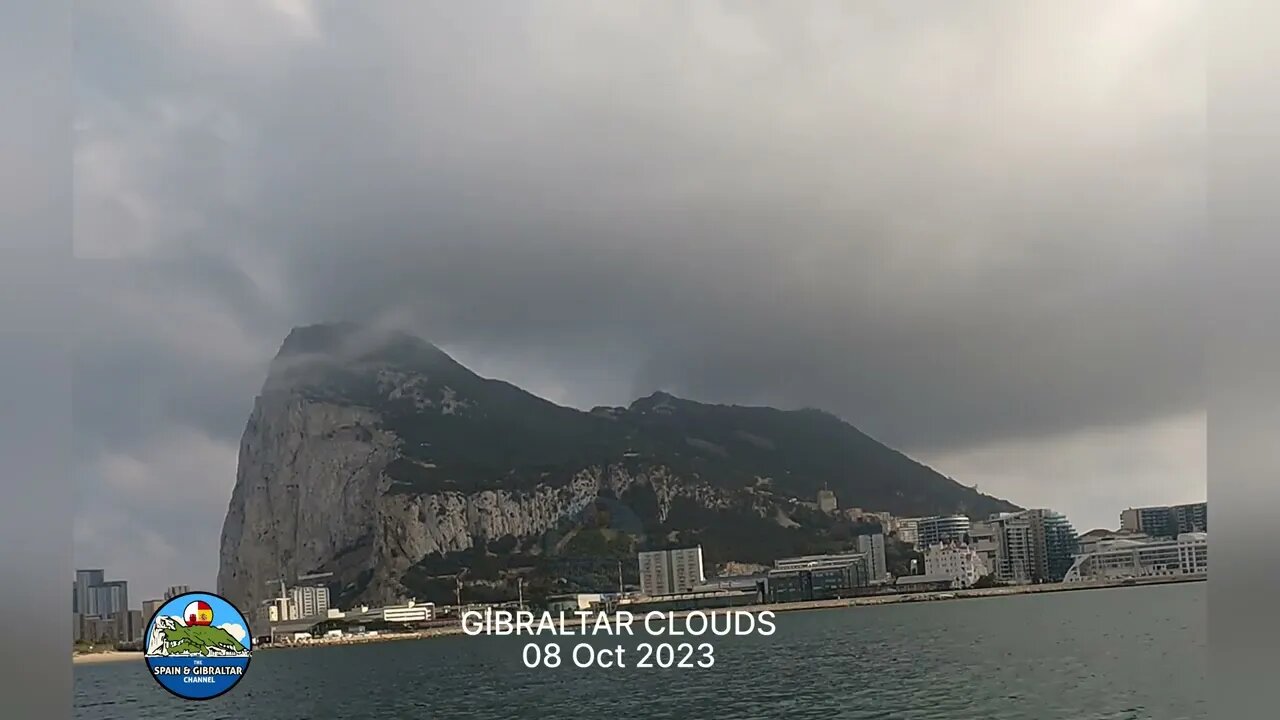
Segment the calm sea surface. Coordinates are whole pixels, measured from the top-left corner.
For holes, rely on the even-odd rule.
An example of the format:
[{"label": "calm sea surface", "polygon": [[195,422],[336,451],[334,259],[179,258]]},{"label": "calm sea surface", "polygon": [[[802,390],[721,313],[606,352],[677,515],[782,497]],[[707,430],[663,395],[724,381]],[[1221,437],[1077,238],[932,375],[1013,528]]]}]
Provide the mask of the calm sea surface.
[{"label": "calm sea surface", "polygon": [[[142,661],[75,666],[75,717],[87,720],[154,718],[252,720],[452,718],[636,718],[640,719],[820,717],[854,719],[1113,720],[1206,718],[1206,583],[1185,584],[778,614],[774,636],[714,638],[715,664],[709,669],[577,669],[525,669],[520,654],[528,638],[454,637],[355,646],[268,651],[256,654],[246,678],[227,695],[205,703],[174,699],[148,677]],[[634,662],[636,644],[653,638],[622,638],[628,660]],[[582,639],[559,639],[565,652]]]}]

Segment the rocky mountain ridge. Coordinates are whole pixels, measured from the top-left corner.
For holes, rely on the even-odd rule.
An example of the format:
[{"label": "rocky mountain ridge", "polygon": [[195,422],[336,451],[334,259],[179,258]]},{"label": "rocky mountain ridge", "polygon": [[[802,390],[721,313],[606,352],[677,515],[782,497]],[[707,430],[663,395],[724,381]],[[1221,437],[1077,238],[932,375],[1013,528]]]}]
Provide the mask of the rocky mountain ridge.
[{"label": "rocky mountain ridge", "polygon": [[826,412],[701,404],[658,392],[622,408],[600,407],[584,412],[555,405],[504,382],[479,377],[427,342],[401,333],[383,333],[347,323],[297,328],[286,338],[257,400],[242,439],[237,476],[221,538],[218,592],[244,608],[255,607],[272,592],[269,583],[318,571],[333,573],[331,590],[338,602],[390,603],[408,598],[450,600],[460,573],[480,591],[502,596],[517,574],[546,591],[594,583],[619,559],[633,572],[635,549],[673,542],[700,542],[710,562],[766,562],[783,553],[846,545],[858,529],[842,518],[817,513],[807,504],[823,486],[834,490],[842,503],[904,515],[963,512],[980,515],[1016,507],[965,487],[882,445]]}]

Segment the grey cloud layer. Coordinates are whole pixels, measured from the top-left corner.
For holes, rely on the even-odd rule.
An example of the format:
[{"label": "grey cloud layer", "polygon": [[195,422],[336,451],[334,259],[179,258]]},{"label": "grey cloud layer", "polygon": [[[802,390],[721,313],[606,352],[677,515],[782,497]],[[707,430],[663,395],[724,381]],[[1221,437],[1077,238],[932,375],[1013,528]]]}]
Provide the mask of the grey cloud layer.
[{"label": "grey cloud layer", "polygon": [[[184,421],[232,444],[267,360],[291,324],[338,318],[377,319],[407,325],[480,366],[500,367],[572,404],[616,403],[659,387],[704,400],[826,407],[892,444],[935,451],[1054,436],[1091,427],[1139,425],[1196,411],[1203,405],[1196,275],[1204,245],[1202,59],[1194,3],[988,5],[905,10],[893,3],[852,11],[847,4],[669,4],[666,11],[565,3],[453,5],[280,2],[247,4],[231,18],[202,4],[94,3],[80,17],[77,239],[82,256],[109,258],[87,270],[107,298],[128,297],[86,349],[86,406],[108,408],[137,383],[163,378],[167,422]],[[82,429],[114,443],[108,412],[89,413]]]}]

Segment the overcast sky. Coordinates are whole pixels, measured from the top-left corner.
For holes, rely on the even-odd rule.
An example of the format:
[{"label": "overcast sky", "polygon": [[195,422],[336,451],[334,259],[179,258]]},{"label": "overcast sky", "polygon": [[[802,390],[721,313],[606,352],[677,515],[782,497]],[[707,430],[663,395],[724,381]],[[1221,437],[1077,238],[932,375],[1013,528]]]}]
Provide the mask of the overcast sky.
[{"label": "overcast sky", "polygon": [[75,395],[78,491],[75,561],[132,581],[134,605],[176,583],[213,588],[220,528],[234,480],[239,438],[270,359],[292,325],[343,318],[412,328],[475,369],[574,407],[624,403],[658,388],[703,401],[823,407],[956,479],[1023,505],[1062,509],[1081,530],[1114,525],[1123,507],[1205,499],[1205,409],[1197,274],[1205,246],[1204,57],[1195,2],[877,3],[495,3],[105,0],[78,4],[75,230],[81,300]]}]

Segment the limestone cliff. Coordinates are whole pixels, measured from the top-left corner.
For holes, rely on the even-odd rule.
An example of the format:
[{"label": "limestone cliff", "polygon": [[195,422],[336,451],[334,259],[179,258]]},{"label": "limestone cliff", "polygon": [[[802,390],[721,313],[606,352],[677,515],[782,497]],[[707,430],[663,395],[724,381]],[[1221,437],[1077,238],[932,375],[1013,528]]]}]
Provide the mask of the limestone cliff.
[{"label": "limestone cliff", "polygon": [[550,560],[602,553],[623,558],[636,548],[677,538],[703,543],[715,561],[756,562],[839,535],[838,520],[807,516],[806,500],[821,486],[835,487],[845,503],[900,513],[969,511],[978,514],[1015,507],[957,484],[873,441],[827,413],[702,405],[659,393],[625,408],[599,408],[589,413],[556,406],[505,383],[480,378],[431,345],[407,336],[378,334],[349,324],[297,328],[284,343],[245,428],[235,484],[221,537],[218,591],[247,610],[274,593],[277,581],[323,571],[336,599],[374,604],[431,594],[440,560],[455,557],[462,566],[475,566],[474,580],[500,586],[509,568],[553,582],[567,571]]}]

